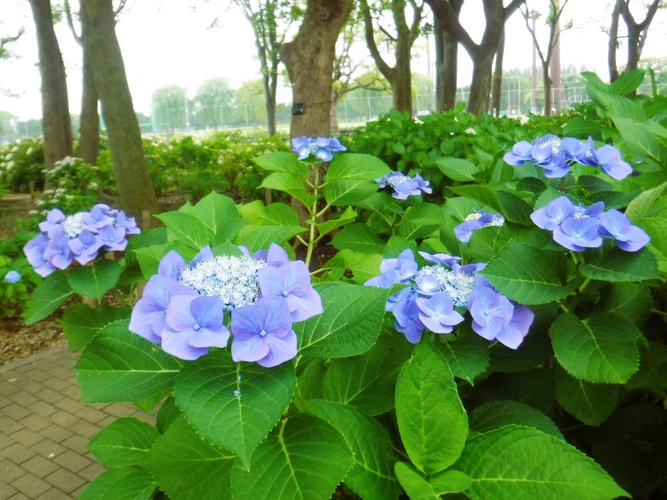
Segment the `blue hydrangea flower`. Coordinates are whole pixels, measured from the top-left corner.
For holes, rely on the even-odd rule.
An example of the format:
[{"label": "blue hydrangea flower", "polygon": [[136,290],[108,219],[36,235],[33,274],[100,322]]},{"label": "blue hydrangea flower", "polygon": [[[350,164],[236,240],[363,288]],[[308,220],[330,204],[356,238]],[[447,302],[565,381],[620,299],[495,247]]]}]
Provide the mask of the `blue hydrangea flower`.
[{"label": "blue hydrangea flower", "polygon": [[10,270],[5,274],[4,279],[5,282],[10,284],[14,284],[18,283],[21,279],[22,277],[20,273],[16,270]]},{"label": "blue hydrangea flower", "polygon": [[454,232],[458,240],[463,243],[468,243],[474,231],[488,227],[498,227],[503,225],[505,220],[501,214],[494,214],[488,213],[483,210],[479,210],[465,217],[464,222],[454,227]]},{"label": "blue hydrangea flower", "polygon": [[525,163],[533,160],[532,153],[532,144],[526,141],[521,141],[516,143],[513,147],[511,152],[506,153],[504,156],[504,161],[511,165],[516,167],[521,166]]},{"label": "blue hydrangea flower", "polygon": [[51,265],[58,269],[64,270],[72,263],[74,256],[68,245],[69,237],[65,234],[60,234],[50,240],[43,254],[44,259],[49,261]]},{"label": "blue hydrangea flower", "polygon": [[258,271],[258,282],[263,297],[283,297],[287,302],[293,321],[298,322],[303,321],[311,317],[321,314],[323,310],[320,295],[312,288],[309,270],[303,261],[294,261],[278,267],[268,266]]},{"label": "blue hydrangea flower", "polygon": [[623,161],[620,152],[614,147],[610,145],[604,145],[596,150],[594,157],[601,170],[611,177],[617,180],[622,180],[633,172],[632,168],[628,163]]},{"label": "blue hydrangea flower", "polygon": [[269,368],[276,366],[295,357],[297,352],[297,338],[292,328],[292,318],[286,301],[276,298],[264,298],[251,305],[244,306],[234,311],[231,323],[231,328],[234,333],[231,351],[233,360],[237,362],[241,361],[256,362],[261,366]]},{"label": "blue hydrangea flower", "polygon": [[304,136],[292,139],[292,148],[298,155],[298,160],[304,160],[312,155],[317,159],[323,162],[327,162],[332,160],[335,152],[345,151],[347,148],[341,145],[338,139],[334,138],[327,138],[319,137],[314,139]]},{"label": "blue hydrangea flower", "polygon": [[627,216],[617,210],[613,209],[600,215],[599,219],[600,223],[600,233],[605,237],[613,238],[618,246],[622,249],[629,252],[635,252],[640,250],[649,243],[650,239],[647,233],[640,228],[631,224]]},{"label": "blue hydrangea flower", "polygon": [[533,212],[530,217],[537,227],[552,231],[556,228],[566,219],[575,213],[575,207],[574,205],[567,196],[562,196],[553,200],[547,205]]},{"label": "blue hydrangea flower", "polygon": [[74,256],[75,260],[81,264],[84,265],[96,258],[99,250],[104,244],[101,238],[88,230],[83,230],[77,237],[68,241],[68,245]]},{"label": "blue hydrangea flower", "polygon": [[469,310],[473,319],[472,329],[488,340],[496,340],[515,350],[528,332],[533,320],[533,314],[527,307],[514,303],[501,294],[482,276],[476,273],[484,269],[485,264],[470,264],[463,267],[456,262],[460,259],[444,254],[433,255],[423,252],[419,253],[430,264],[419,269],[410,250],[406,250],[396,259],[386,259],[381,266],[382,275],[367,281],[365,285],[388,288],[398,283],[409,285],[387,299],[386,310],[394,315],[396,330],[405,334],[407,340],[413,343],[419,342],[426,328],[437,334],[450,334],[456,325],[464,321],[463,315],[455,309]]},{"label": "blue hydrangea flower", "polygon": [[50,238],[62,233],[63,231],[62,224],[66,217],[64,213],[58,209],[52,209],[47,213],[45,221],[39,223],[39,228],[41,232],[46,234]]},{"label": "blue hydrangea flower", "polygon": [[91,210],[83,215],[83,224],[85,229],[95,232],[106,226],[110,225],[115,221],[112,217],[108,215],[110,210],[110,206],[103,204],[94,205]]},{"label": "blue hydrangea flower", "polygon": [[49,243],[49,238],[43,233],[40,234],[27,242],[23,249],[23,251],[28,261],[35,271],[35,272],[44,278],[52,273],[57,269],[51,264],[51,262],[44,257],[44,253]]},{"label": "blue hydrangea flower", "polygon": [[391,172],[376,180],[381,189],[387,186],[393,187],[394,191],[392,197],[403,200],[407,199],[410,196],[419,196],[423,192],[429,194],[433,192],[429,185],[429,181],[425,181],[418,173],[412,178],[400,172]]}]

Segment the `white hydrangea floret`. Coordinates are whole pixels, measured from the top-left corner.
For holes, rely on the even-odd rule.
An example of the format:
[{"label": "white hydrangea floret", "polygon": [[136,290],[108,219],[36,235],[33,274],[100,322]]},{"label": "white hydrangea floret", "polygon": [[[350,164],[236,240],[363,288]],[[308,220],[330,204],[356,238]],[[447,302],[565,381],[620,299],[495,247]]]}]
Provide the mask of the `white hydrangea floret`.
[{"label": "white hydrangea floret", "polygon": [[434,275],[438,281],[439,287],[439,291],[444,291],[448,293],[456,307],[466,307],[468,295],[473,291],[474,281],[474,276],[459,270],[455,271],[449,269],[443,266],[437,265],[425,267],[418,271],[416,278],[418,279],[426,275]]},{"label": "white hydrangea floret", "polygon": [[258,280],[258,271],[268,265],[264,260],[256,260],[249,257],[219,256],[209,260],[198,263],[183,270],[179,278],[180,283],[194,290],[201,295],[208,296],[220,296],[225,310],[230,311],[236,308],[255,303],[259,299],[260,291]]},{"label": "white hydrangea floret", "polygon": [[83,224],[83,212],[80,212],[66,217],[62,224],[64,232],[67,236],[71,238],[75,238],[79,236],[84,229]]}]

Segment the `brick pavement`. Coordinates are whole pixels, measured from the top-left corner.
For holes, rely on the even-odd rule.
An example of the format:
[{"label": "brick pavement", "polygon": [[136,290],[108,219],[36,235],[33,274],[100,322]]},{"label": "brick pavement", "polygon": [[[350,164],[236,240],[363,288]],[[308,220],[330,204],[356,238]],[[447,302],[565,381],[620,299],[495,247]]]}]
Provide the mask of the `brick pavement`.
[{"label": "brick pavement", "polygon": [[0,500],[23,500],[27,499],[56,500],[77,498],[87,484],[105,470],[86,448],[90,438],[111,422],[120,417],[132,416],[148,422],[152,419],[131,405],[84,404],[80,402],[81,393],[76,383],[73,366],[77,356],[62,345],[0,367]]}]

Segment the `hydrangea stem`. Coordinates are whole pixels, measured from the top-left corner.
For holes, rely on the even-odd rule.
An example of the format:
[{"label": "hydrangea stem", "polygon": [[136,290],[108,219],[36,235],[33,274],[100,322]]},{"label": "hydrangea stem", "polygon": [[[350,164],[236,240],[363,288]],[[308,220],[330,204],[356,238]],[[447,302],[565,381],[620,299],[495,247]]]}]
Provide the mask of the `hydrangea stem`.
[{"label": "hydrangea stem", "polygon": [[309,237],[305,262],[306,266],[310,267],[313,251],[317,241],[315,238],[315,229],[317,222],[317,218],[320,214],[317,213],[317,206],[319,190],[319,169],[317,165],[314,166],[314,185],[313,192],[314,200],[311,209],[309,206],[309,211],[311,216],[309,224],[310,226]]}]

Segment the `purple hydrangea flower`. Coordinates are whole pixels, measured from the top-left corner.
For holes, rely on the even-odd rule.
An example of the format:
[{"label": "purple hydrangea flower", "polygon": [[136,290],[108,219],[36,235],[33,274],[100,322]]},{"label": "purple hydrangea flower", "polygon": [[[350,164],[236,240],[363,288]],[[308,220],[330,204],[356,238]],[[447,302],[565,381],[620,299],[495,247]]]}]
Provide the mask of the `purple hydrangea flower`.
[{"label": "purple hydrangea flower", "polygon": [[10,270],[5,274],[4,278],[4,282],[11,284],[15,284],[19,282],[20,281],[22,277],[20,273],[18,271],[14,270]]},{"label": "purple hydrangea flower", "polygon": [[527,307],[511,301],[514,308],[513,314],[509,323],[501,329],[496,336],[496,340],[508,347],[512,349],[517,349],[527,334],[534,319],[534,313]]},{"label": "purple hydrangea flower", "polygon": [[281,246],[271,242],[270,248],[267,250],[260,250],[256,252],[251,256],[250,252],[246,247],[239,245],[239,249],[245,256],[250,257],[256,260],[264,260],[270,266],[279,267],[289,262],[290,262],[288,254]]},{"label": "purple hydrangea flower", "polygon": [[435,333],[451,333],[454,326],[464,321],[464,317],[454,310],[454,306],[450,296],[445,291],[434,295],[429,298],[417,298],[416,302],[419,309],[419,318],[424,325],[430,330]]},{"label": "purple hydrangea flower", "polygon": [[68,245],[69,240],[68,236],[64,234],[60,234],[49,241],[49,242],[43,254],[43,258],[56,268],[63,270],[67,268],[72,263],[74,256]]},{"label": "purple hydrangea flower", "polygon": [[45,233],[50,238],[52,238],[59,234],[63,232],[62,224],[66,217],[64,213],[58,209],[53,209],[48,212],[46,217],[46,221],[39,223],[39,228],[41,232]]},{"label": "purple hydrangea flower", "polygon": [[537,227],[552,231],[575,212],[575,206],[566,196],[562,196],[553,200],[547,205],[533,212],[530,217]]},{"label": "purple hydrangea flower", "polygon": [[435,264],[440,265],[444,265],[448,267],[451,267],[461,260],[461,258],[456,256],[452,256],[444,253],[430,254],[426,252],[418,251],[419,255],[426,261]]},{"label": "purple hydrangea flower", "polygon": [[323,162],[327,162],[333,160],[333,153],[344,151],[348,148],[341,145],[338,139],[334,138],[326,138],[320,137],[313,139],[303,136],[301,138],[292,138],[292,148],[298,155],[298,160],[303,160],[312,155],[317,159]]},{"label": "purple hydrangea flower", "polygon": [[110,210],[109,206],[105,204],[96,204],[89,212],[84,214],[83,219],[84,228],[90,230],[88,231],[96,232],[105,226],[113,224],[114,220],[109,214]]},{"label": "purple hydrangea flower", "polygon": [[610,145],[605,145],[595,150],[595,159],[601,170],[611,177],[617,180],[622,180],[633,172],[632,168],[628,163],[623,161],[620,152],[614,147]]},{"label": "purple hydrangea flower", "polygon": [[487,340],[491,340],[495,339],[500,331],[509,324],[513,316],[514,308],[510,301],[503,295],[487,287],[481,287],[475,289],[468,297],[468,309],[471,313],[473,320],[472,327],[474,331]]},{"label": "purple hydrangea flower", "polygon": [[41,233],[39,235],[33,238],[24,246],[23,251],[28,261],[39,276],[45,277],[53,273],[56,269],[51,263],[51,262],[44,257],[44,253],[49,243],[48,237],[45,234]]},{"label": "purple hydrangea flower", "polygon": [[615,239],[617,245],[622,249],[629,252],[635,252],[641,250],[651,240],[647,233],[640,228],[631,224],[627,216],[617,210],[612,209],[599,216],[600,226],[600,232],[603,236]]},{"label": "purple hydrangea flower", "polygon": [[380,271],[384,274],[391,270],[395,272],[398,282],[404,282],[408,279],[414,276],[418,269],[418,265],[414,258],[414,255],[410,249],[406,249],[399,254],[398,258],[392,258],[383,260],[380,267]]},{"label": "purple hydrangea flower", "polygon": [[586,217],[576,218],[572,217],[566,219],[557,227],[553,230],[553,239],[558,243],[566,248],[575,251],[583,251],[587,248],[596,248],[602,246],[602,239],[599,232],[600,223],[596,217]]},{"label": "purple hydrangea flower", "polygon": [[303,321],[311,317],[321,314],[323,310],[320,296],[312,287],[310,273],[304,262],[300,261],[295,261],[276,267],[270,265],[258,271],[260,289],[264,298],[279,297],[284,298],[287,302],[293,321],[298,322]]},{"label": "purple hydrangea flower", "polygon": [[407,176],[400,172],[391,172],[376,180],[381,189],[389,185],[394,191],[391,196],[397,199],[405,200],[410,196],[419,196],[423,192],[429,194],[433,192],[429,185],[429,181],[426,181],[418,174],[413,178]]},{"label": "purple hydrangea flower", "polygon": [[276,366],[295,357],[297,352],[297,338],[292,328],[292,318],[286,301],[278,298],[264,298],[259,300],[254,304],[241,307],[232,311],[231,328],[234,334],[231,351],[233,360],[237,362],[241,361],[256,362],[261,366],[268,367]]},{"label": "purple hydrangea flower", "polygon": [[68,240],[68,245],[74,256],[75,260],[81,264],[84,265],[96,258],[99,250],[103,246],[103,242],[99,237],[88,230],[84,230],[76,238]]},{"label": "purple hydrangea flower", "polygon": [[526,141],[520,141],[513,146],[512,151],[505,154],[504,157],[504,161],[513,166],[517,167],[522,165],[527,162],[532,161],[532,144]]},{"label": "purple hydrangea flower", "polygon": [[483,210],[478,211],[469,215],[464,222],[454,227],[454,232],[458,240],[463,243],[468,243],[474,231],[488,227],[494,227],[503,226],[505,219],[501,214],[492,214],[488,213]]},{"label": "purple hydrangea flower", "polygon": [[98,231],[98,236],[106,251],[120,251],[124,250],[128,243],[125,237],[125,228],[115,227],[111,225],[102,226]]},{"label": "purple hydrangea flower", "polygon": [[127,217],[123,210],[119,210],[115,215],[115,219],[114,223],[116,227],[124,228],[126,235],[139,234],[140,230],[136,222],[134,217]]},{"label": "purple hydrangea flower", "polygon": [[426,326],[424,325],[419,316],[421,311],[417,303],[416,298],[412,298],[398,302],[392,310],[396,320],[395,327],[397,331],[405,334],[407,340],[416,345],[420,340]]},{"label": "purple hydrangea flower", "polygon": [[[187,267],[184,259],[176,251],[171,250],[160,261],[158,268],[158,275],[170,278],[174,280],[178,280],[182,271]],[[209,246],[205,246],[192,260],[189,265],[193,266],[199,263],[213,258],[213,254]]]},{"label": "purple hydrangea flower", "polygon": [[163,350],[181,359],[194,360],[208,353],[210,347],[225,348],[231,334],[223,322],[223,312],[219,297],[206,297],[176,294],[171,297],[165,316],[166,326],[160,333]]}]

